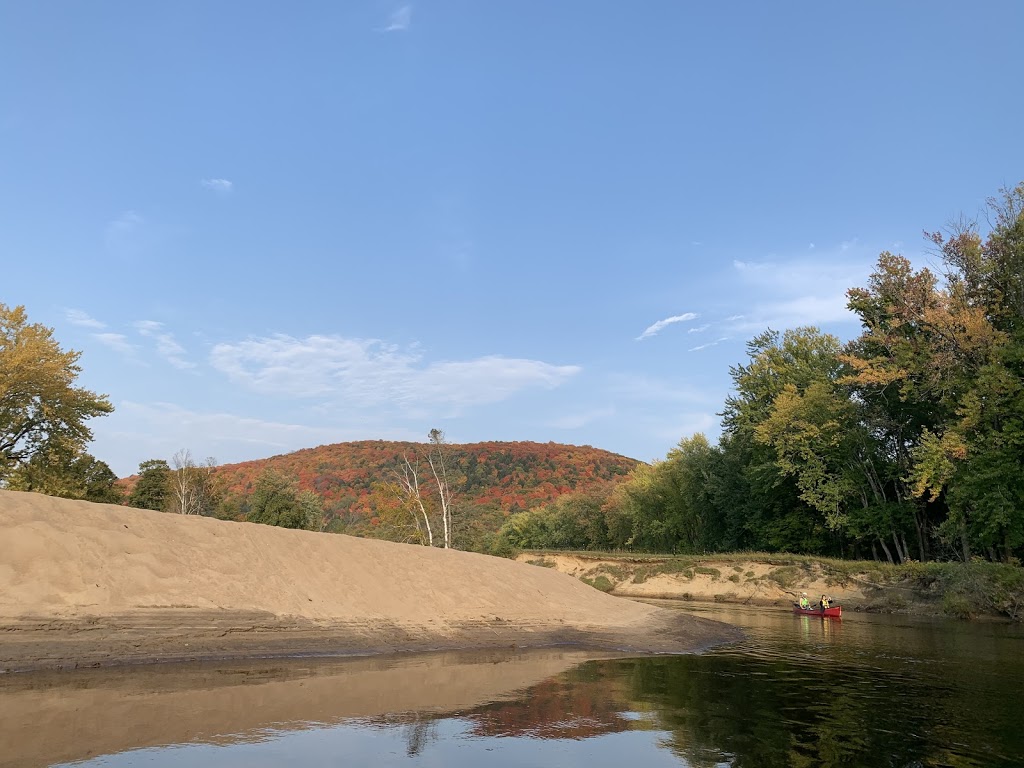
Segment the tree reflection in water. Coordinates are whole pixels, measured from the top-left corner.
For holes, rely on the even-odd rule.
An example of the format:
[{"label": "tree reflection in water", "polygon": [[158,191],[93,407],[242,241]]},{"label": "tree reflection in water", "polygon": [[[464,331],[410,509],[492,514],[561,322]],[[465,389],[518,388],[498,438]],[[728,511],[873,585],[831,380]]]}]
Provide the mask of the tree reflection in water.
[{"label": "tree reflection in water", "polygon": [[526,737],[534,739],[583,739],[630,730],[664,731],[663,745],[693,768],[726,764],[733,766],[983,766],[1020,765],[1024,751],[1017,702],[1024,672],[1019,652],[1010,659],[988,651],[967,660],[949,655],[950,647],[963,649],[963,638],[949,637],[942,643],[923,635],[909,647],[895,643],[867,646],[862,641],[842,643],[843,624],[810,617],[792,617],[796,624],[787,643],[757,642],[704,655],[645,658],[591,662],[530,689],[518,700],[491,704],[459,715],[473,737]]}]

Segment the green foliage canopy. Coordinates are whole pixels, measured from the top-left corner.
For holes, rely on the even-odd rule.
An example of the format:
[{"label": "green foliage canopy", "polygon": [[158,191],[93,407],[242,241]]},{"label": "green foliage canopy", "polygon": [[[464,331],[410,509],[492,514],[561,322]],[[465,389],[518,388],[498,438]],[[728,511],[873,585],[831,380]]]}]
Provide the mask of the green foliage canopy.
[{"label": "green foliage canopy", "polygon": [[62,350],[53,337],[51,328],[28,322],[24,306],[10,307],[0,303],[0,482],[5,482],[12,472],[37,456],[58,452],[68,455],[80,452],[93,436],[86,424],[87,419],[110,413],[113,409],[106,396],[73,386],[80,371],[79,352]]},{"label": "green foliage canopy", "polygon": [[171,470],[166,460],[158,459],[152,459],[140,463],[138,477],[134,487],[128,497],[127,501],[128,505],[133,507],[161,511],[166,510],[169,502]]}]

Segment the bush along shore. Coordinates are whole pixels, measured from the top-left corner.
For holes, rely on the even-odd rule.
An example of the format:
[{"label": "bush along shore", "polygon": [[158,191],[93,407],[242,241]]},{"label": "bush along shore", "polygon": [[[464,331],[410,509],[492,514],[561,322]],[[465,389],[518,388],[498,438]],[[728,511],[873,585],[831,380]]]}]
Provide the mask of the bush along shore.
[{"label": "bush along shore", "polygon": [[517,555],[519,561],[568,573],[602,591],[633,598],[661,598],[759,605],[787,606],[804,592],[814,601],[822,594],[828,594],[848,610],[884,613],[939,615],[965,619],[990,617],[1021,621],[1024,617],[1024,569],[1017,565],[986,562],[910,562],[899,565],[868,561],[849,561],[797,555],[753,553],[719,554],[711,556],[669,556],[587,552],[529,551]]}]

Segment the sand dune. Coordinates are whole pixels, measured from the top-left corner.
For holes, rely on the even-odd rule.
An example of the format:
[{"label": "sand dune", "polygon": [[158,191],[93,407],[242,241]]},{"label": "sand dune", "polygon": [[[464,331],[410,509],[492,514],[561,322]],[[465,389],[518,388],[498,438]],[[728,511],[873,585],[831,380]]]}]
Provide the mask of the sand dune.
[{"label": "sand dune", "polygon": [[106,664],[133,661],[311,653],[342,653],[570,643],[594,648],[668,652],[684,651],[735,638],[731,628],[603,594],[576,580],[552,570],[471,553],[153,512],[0,490],[0,630],[0,669]]}]

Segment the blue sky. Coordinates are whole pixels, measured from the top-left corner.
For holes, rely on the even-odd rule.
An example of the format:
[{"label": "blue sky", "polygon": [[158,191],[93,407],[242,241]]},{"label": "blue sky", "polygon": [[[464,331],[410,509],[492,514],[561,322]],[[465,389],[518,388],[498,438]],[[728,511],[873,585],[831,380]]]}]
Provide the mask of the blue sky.
[{"label": "blue sky", "polygon": [[31,320],[51,326],[63,346],[83,351],[81,384],[109,395],[117,412],[94,422],[94,453],[121,474],[184,447],[226,463],[353,439],[424,439],[429,428],[443,428],[451,441],[528,440],[589,444],[647,461],[697,430],[716,436],[731,365],[743,361],[747,338],[766,328],[814,324],[849,339],[858,329],[844,308],[844,290],[863,282],[880,250],[895,250],[927,265],[923,231],[981,211],[986,197],[1024,178],[1019,48],[1024,4],[1017,2],[796,3],[420,2],[0,2],[0,303],[26,306]]}]

